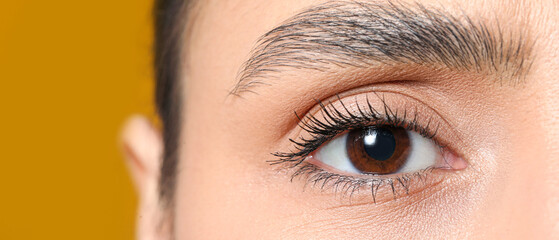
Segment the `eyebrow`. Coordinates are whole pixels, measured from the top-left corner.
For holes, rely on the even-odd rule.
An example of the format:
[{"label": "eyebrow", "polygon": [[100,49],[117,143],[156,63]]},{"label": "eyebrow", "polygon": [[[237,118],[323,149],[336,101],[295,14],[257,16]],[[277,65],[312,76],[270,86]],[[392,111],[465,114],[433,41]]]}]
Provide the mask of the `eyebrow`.
[{"label": "eyebrow", "polygon": [[385,64],[441,65],[453,70],[460,70],[495,75],[510,82],[520,82],[528,72],[532,63],[532,41],[520,32],[516,34],[509,33],[505,34],[497,22],[491,27],[480,21],[474,21],[465,14],[458,17],[438,9],[431,9],[418,3],[408,4],[391,1],[385,4],[354,1],[337,1],[323,4],[301,12],[259,38],[255,47],[251,52],[250,57],[242,66],[238,76],[238,81],[230,94],[237,95],[247,92],[254,92],[253,88],[259,85],[270,85],[269,80],[278,77],[278,73],[288,69],[306,69],[325,71],[333,67],[347,67],[368,68]]}]

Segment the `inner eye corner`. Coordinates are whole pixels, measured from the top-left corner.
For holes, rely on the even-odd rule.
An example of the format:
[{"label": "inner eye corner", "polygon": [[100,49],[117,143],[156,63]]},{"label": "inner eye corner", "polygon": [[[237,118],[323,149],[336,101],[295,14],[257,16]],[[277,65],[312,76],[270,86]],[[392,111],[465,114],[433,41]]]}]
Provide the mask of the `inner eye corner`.
[{"label": "inner eye corner", "polygon": [[446,146],[441,146],[440,149],[444,166],[443,167],[439,167],[439,169],[456,171],[465,170],[469,165],[468,161],[462,156],[458,153],[457,153],[452,149]]}]

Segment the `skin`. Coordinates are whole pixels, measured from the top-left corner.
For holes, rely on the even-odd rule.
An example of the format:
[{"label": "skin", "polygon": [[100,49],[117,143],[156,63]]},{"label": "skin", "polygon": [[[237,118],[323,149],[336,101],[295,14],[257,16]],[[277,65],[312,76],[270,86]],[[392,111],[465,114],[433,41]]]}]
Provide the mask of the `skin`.
[{"label": "skin", "polygon": [[[419,1],[426,6],[444,6],[444,10],[455,13],[463,11],[466,15],[491,25],[496,20],[511,33],[527,32],[528,39],[534,39],[532,66],[522,81],[515,84],[504,83],[498,79],[511,78],[504,72],[491,74],[407,65],[383,66],[364,68],[331,68],[327,73],[303,69],[287,69],[278,77],[270,79],[269,86],[258,86],[253,89],[255,93],[229,94],[239,81],[238,73],[257,42],[258,38],[298,12],[325,2],[293,0],[269,1],[203,1],[195,6],[196,15],[183,50],[183,115],[175,205],[171,215],[158,204],[157,185],[162,144],[158,131],[141,116],[132,117],[123,132],[123,141],[130,169],[140,196],[138,239],[292,239],[551,239],[559,234],[559,106],[559,33],[556,27],[559,23],[559,4],[552,1],[426,1]],[[271,165],[266,161],[274,158],[270,153],[294,149],[288,138],[298,137],[301,132],[294,110],[303,115],[318,113],[315,99],[336,101],[336,93],[344,99],[373,92],[384,92],[392,106],[415,105],[423,115],[435,115],[440,122],[447,122],[439,130],[438,139],[467,164],[454,170],[436,170],[424,181],[415,180],[408,193],[395,194],[387,187],[381,187],[374,202],[369,191],[365,188],[351,196],[306,184],[305,177],[289,180],[294,170]]]}]

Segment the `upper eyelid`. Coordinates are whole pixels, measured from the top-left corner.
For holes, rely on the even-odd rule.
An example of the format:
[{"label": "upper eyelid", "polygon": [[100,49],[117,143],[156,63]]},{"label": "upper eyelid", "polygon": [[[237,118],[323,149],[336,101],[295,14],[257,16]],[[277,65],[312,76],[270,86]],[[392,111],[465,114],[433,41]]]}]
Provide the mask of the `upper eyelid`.
[{"label": "upper eyelid", "polygon": [[[417,110],[414,112],[412,120],[408,119],[407,112],[399,113],[387,104],[384,98],[379,96],[377,92],[373,93],[381,100],[384,113],[382,113],[374,108],[371,104],[368,95],[366,98],[367,105],[364,107],[358,104],[356,105],[357,110],[355,113],[359,112],[359,115],[355,115],[337,95],[339,104],[342,106],[342,110],[332,106],[332,101],[327,105],[320,103],[322,109],[320,112],[321,114],[325,113],[327,118],[343,118],[342,120],[349,120],[351,121],[356,118],[368,118],[360,120],[366,120],[370,123],[376,122],[377,124],[384,123],[388,124],[394,121],[407,121],[401,123],[403,124],[409,122],[416,122],[418,116]],[[306,118],[309,119],[315,119],[311,122],[316,123],[317,121],[314,115],[307,115]],[[335,115],[330,112],[334,111]],[[437,130],[432,134],[435,135]],[[348,116],[344,116],[345,113]],[[431,122],[431,117],[429,123]],[[429,137],[432,138],[433,136]]]},{"label": "upper eyelid", "polygon": [[[442,116],[442,114],[434,108],[430,107],[427,103],[416,97],[406,93],[398,91],[392,90],[382,90],[372,91],[367,89],[363,89],[358,91],[350,91],[349,95],[342,93],[329,97],[324,100],[313,100],[318,103],[306,113],[302,114],[295,112],[296,115],[299,121],[306,121],[309,116],[316,116],[316,114],[322,114],[323,106],[330,106],[330,104],[337,102],[341,102],[341,105],[346,105],[342,100],[342,98],[345,99],[351,98],[353,96],[354,98],[360,95],[366,94],[374,94],[378,98],[382,98],[381,95],[386,94],[397,94],[414,101],[429,109],[430,112],[432,112],[438,116]],[[449,128],[456,129],[454,125],[445,118],[440,118],[443,124],[449,126]],[[420,110],[414,108],[414,113],[416,113]],[[369,97],[367,97],[367,101],[371,101]],[[344,106],[343,106],[344,110],[348,109]],[[460,138],[459,133],[456,137]],[[376,114],[380,114],[378,110]],[[324,105],[325,102],[328,105]],[[389,107],[388,110],[392,110]]]}]

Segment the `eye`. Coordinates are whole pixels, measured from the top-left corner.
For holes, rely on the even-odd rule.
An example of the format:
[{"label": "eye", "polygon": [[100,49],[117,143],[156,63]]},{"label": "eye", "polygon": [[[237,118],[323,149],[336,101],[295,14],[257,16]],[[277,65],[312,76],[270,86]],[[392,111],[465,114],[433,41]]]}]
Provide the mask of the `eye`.
[{"label": "eye", "polygon": [[438,145],[430,139],[424,137],[417,133],[400,127],[382,126],[369,126],[371,127],[360,128],[352,130],[333,139],[317,150],[312,159],[328,166],[338,171],[342,171],[351,174],[362,174],[385,175],[399,173],[413,172],[436,166],[438,160],[442,159]]},{"label": "eye", "polygon": [[[288,138],[294,146],[289,152],[276,152],[271,154],[277,158],[269,162],[273,164],[285,164],[286,167],[294,169],[290,179],[300,176],[304,178],[314,186],[325,188],[331,186],[334,192],[351,191],[350,197],[357,189],[368,189],[376,203],[376,193],[386,187],[397,197],[401,192],[409,194],[416,183],[422,182],[422,186],[429,186],[429,181],[433,184],[447,177],[452,177],[453,172],[467,168],[467,162],[452,148],[459,144],[452,142],[454,134],[451,126],[435,111],[419,102],[388,93],[389,98],[385,98],[385,94],[374,94],[375,99],[371,101],[367,95],[361,95],[326,103],[318,101],[319,111],[301,118],[296,113],[301,131],[296,138]],[[420,187],[415,189],[420,190],[426,188]]]}]

